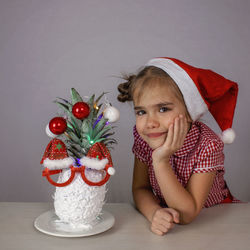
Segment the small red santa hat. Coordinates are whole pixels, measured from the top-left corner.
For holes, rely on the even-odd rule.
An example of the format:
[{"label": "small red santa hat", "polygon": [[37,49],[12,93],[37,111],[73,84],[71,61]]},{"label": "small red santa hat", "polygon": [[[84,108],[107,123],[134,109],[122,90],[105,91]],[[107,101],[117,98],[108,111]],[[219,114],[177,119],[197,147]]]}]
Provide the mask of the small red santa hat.
[{"label": "small red santa hat", "polygon": [[198,119],[209,110],[215,119],[222,131],[221,139],[225,143],[229,144],[233,142],[235,138],[235,133],[232,128],[233,117],[237,99],[238,89],[237,83],[233,82],[210,70],[193,67],[179,60],[172,58],[167,58],[155,58],[149,61],[145,66],[155,66],[165,71],[175,82],[179,88],[182,94],[189,113],[193,121]]},{"label": "small red santa hat", "polygon": [[88,168],[98,170],[103,170],[108,164],[108,168],[107,171],[109,175],[113,175],[115,174],[115,170],[113,167],[113,165],[110,153],[106,146],[103,143],[97,142],[89,149],[87,156],[82,157],[80,160],[81,165],[82,165]]},{"label": "small red santa hat", "polygon": [[56,138],[50,141],[50,142],[47,146],[41,161],[40,164],[43,164],[44,167],[46,167],[51,170],[69,168],[74,163],[74,159],[68,156],[67,150],[65,145],[64,142]]}]

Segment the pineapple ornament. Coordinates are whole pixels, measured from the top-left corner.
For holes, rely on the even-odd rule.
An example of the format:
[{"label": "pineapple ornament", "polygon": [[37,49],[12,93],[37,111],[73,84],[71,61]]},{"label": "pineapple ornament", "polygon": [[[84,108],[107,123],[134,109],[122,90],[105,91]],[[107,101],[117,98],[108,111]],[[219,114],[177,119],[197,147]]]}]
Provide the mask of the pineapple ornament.
[{"label": "pineapple ornament", "polygon": [[[109,177],[115,173],[109,149],[117,141],[111,137],[114,133],[111,124],[119,119],[119,111],[112,106],[111,116],[106,114],[111,105],[106,103],[106,109],[101,111],[103,104],[98,104],[104,93],[95,100],[95,95],[89,98],[88,102],[84,102],[78,92],[73,87],[71,90],[71,102],[59,97],[55,102],[65,113],[64,118],[60,117],[54,117],[46,127],[46,132],[48,136],[53,138],[46,149],[41,162],[45,168],[43,174],[52,185],[56,186],[54,197],[54,211],[58,218],[55,222],[61,231],[68,232],[89,232],[98,226],[102,212],[102,208],[105,202],[106,187]],[[50,177],[56,174],[59,174],[57,182]],[[113,226],[114,219],[110,225]],[[36,226],[38,230],[41,230]]]}]

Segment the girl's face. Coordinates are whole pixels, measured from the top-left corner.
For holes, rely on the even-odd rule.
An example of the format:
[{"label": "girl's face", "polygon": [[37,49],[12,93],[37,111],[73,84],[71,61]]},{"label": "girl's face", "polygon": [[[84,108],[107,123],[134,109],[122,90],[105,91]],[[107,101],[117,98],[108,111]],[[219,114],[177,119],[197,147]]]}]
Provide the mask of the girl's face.
[{"label": "girl's face", "polygon": [[155,81],[155,84],[151,84],[142,90],[138,97],[139,90],[135,89],[133,97],[134,97],[134,108],[136,116],[136,127],[139,134],[149,145],[153,150],[163,145],[166,139],[168,133],[168,129],[170,125],[178,115],[182,114],[189,121],[191,126],[191,121],[187,112],[185,104],[177,97],[173,89],[167,83],[163,84]]}]

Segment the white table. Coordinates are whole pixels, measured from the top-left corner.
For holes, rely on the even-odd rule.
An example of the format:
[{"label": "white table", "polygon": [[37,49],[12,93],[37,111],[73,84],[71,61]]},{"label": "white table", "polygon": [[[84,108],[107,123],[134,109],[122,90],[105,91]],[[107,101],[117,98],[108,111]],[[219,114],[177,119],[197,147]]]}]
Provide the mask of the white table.
[{"label": "white table", "polygon": [[114,215],[115,219],[115,225],[109,230],[101,234],[87,237],[75,238],[65,238],[50,236],[42,233],[36,230],[33,225],[35,219],[41,214],[53,208],[53,205],[49,203],[22,203],[0,202],[0,250],[12,250],[16,249],[21,250],[51,250],[62,249],[72,250],[76,249],[101,250],[118,250],[122,249],[131,250],[135,249],[138,250],[143,249],[147,250],[162,249],[166,250],[170,249],[199,250],[207,250],[225,249],[240,250],[250,249],[250,203],[242,204],[231,204],[219,205],[208,209],[204,209],[194,222],[186,226],[177,225],[173,230],[163,237],[155,235],[150,232],[149,225],[146,219],[129,204],[118,203],[105,205],[104,209]]}]

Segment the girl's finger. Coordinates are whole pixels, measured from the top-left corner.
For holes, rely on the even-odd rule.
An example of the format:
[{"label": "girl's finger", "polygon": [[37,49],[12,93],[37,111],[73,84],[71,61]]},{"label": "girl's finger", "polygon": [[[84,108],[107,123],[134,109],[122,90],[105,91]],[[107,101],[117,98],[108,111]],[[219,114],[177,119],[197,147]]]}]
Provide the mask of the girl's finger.
[{"label": "girl's finger", "polygon": [[166,230],[163,232],[167,232],[174,227],[175,223],[174,225],[174,222],[170,223],[168,222],[164,222],[166,223],[162,224],[165,229]]},{"label": "girl's finger", "polygon": [[174,124],[174,134],[172,144],[174,146],[178,145],[180,133],[180,120],[178,116],[176,119],[175,117]]},{"label": "girl's finger", "polygon": [[186,135],[189,131],[189,124],[187,119],[185,116],[184,122],[185,126],[185,129]]},{"label": "girl's finger", "polygon": [[182,115],[180,115],[180,128],[179,139],[178,144],[180,148],[183,144],[185,140],[186,136],[188,132],[188,123],[186,117],[185,117]]},{"label": "girl's finger", "polygon": [[184,135],[183,136],[183,143],[189,131],[189,124],[186,117],[185,116],[183,120],[185,120],[183,122],[184,126],[183,131]]},{"label": "girl's finger", "polygon": [[169,222],[167,225],[163,224],[159,224],[157,225],[157,229],[164,233],[167,233],[170,227]]},{"label": "girl's finger", "polygon": [[180,120],[180,135],[182,136],[184,133],[185,124],[184,123],[184,119],[183,115],[181,115],[179,116]]},{"label": "girl's finger", "polygon": [[173,222],[173,218],[171,213],[169,213],[167,209],[165,209],[161,211],[163,212],[161,216],[162,220],[167,221],[165,222],[172,223]]},{"label": "girl's finger", "polygon": [[181,144],[179,145],[182,145],[185,139],[187,132],[187,121],[185,117],[182,116],[184,115],[180,115],[180,136],[179,140],[180,139],[179,143]]},{"label": "girl's finger", "polygon": [[165,146],[169,147],[172,143],[174,134],[174,125],[171,123],[168,129],[168,132],[164,145]]},{"label": "girl's finger", "polygon": [[151,229],[152,232],[158,235],[162,236],[163,234],[163,232],[156,228],[152,226]]},{"label": "girl's finger", "polygon": [[175,223],[179,223],[179,217],[180,219],[179,211],[178,213],[175,209],[171,208],[167,208],[168,212],[172,215],[173,220]]}]

